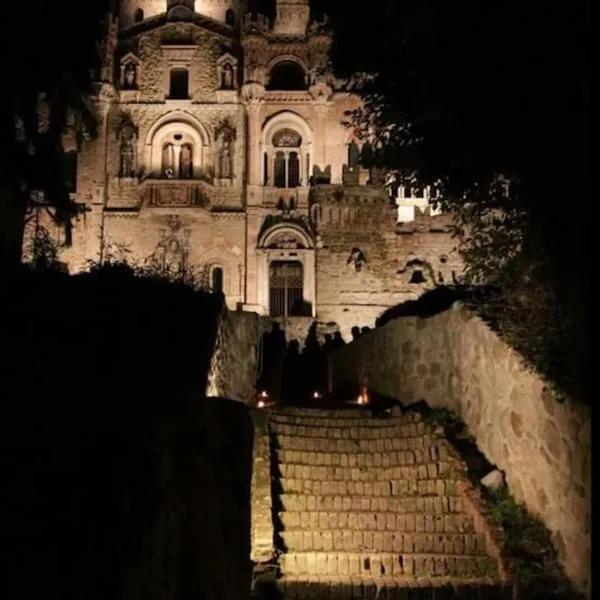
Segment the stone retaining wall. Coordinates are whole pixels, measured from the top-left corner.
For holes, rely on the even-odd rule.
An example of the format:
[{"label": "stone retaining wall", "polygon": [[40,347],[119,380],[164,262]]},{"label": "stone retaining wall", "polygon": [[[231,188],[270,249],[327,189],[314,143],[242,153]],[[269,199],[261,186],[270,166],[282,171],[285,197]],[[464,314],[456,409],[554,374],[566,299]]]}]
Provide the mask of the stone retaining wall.
[{"label": "stone retaining wall", "polygon": [[335,386],[366,384],[375,393],[398,399],[406,405],[424,398],[432,408],[447,408],[456,412],[466,423],[486,457],[506,473],[507,482],[515,498],[541,517],[553,534],[553,541],[566,571],[576,586],[590,596],[590,525],[591,473],[590,468],[591,416],[588,408],[569,400],[559,401],[540,377],[525,367],[522,357],[508,346],[484,323],[458,304],[449,310],[427,319],[412,317],[397,318],[332,354],[332,375]]},{"label": "stone retaining wall", "polygon": [[224,308],[221,316],[217,338],[211,364],[207,389],[207,397],[220,397],[249,403],[254,396],[258,365],[257,360],[257,350],[260,339],[261,328],[259,316],[255,313],[237,311],[231,312]]}]

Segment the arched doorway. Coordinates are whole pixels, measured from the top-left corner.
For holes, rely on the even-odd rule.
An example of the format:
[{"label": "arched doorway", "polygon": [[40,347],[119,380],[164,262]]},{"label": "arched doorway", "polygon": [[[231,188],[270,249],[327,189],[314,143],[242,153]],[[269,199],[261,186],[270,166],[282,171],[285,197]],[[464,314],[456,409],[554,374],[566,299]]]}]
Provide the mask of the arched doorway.
[{"label": "arched doorway", "polygon": [[304,298],[304,275],[303,264],[299,261],[289,260],[271,261],[269,267],[269,314],[274,317],[284,317],[307,316],[307,304]]}]

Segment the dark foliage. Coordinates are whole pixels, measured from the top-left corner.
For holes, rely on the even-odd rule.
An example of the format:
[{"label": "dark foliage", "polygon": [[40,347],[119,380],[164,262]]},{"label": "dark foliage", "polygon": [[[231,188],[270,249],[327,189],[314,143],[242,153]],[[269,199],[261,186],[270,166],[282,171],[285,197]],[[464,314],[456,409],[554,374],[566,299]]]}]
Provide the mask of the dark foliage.
[{"label": "dark foliage", "polygon": [[0,98],[0,215],[12,224],[6,231],[0,230],[4,238],[12,237],[10,244],[5,238],[0,246],[0,263],[18,261],[18,245],[27,211],[36,201],[31,191],[44,191],[44,200],[56,221],[67,227],[67,241],[70,234],[70,224],[75,208],[69,197],[67,183],[68,170],[62,136],[69,133],[76,142],[81,142],[83,136],[94,137],[96,130],[94,110],[89,99],[99,75],[109,0],[91,0],[87,2],[72,0],[51,3],[43,0],[23,0],[12,5],[7,17],[11,22],[27,28],[28,37],[16,46],[13,36],[5,35],[0,42],[1,55],[9,57],[3,71],[3,92]]},{"label": "dark foliage", "polygon": [[[576,397],[589,399],[589,365],[591,253],[587,242],[592,234],[587,216],[591,207],[589,183],[589,8],[586,4],[550,5],[537,0],[530,2],[483,3],[472,0],[450,3],[433,0],[410,2],[383,0],[367,5],[357,0],[342,3],[322,2],[332,16],[335,35],[332,55],[334,71],[365,99],[365,109],[348,117],[359,130],[374,137],[374,162],[398,172],[398,176],[424,184],[437,184],[443,191],[442,207],[455,214],[455,230],[466,266],[465,282],[492,284],[502,292],[485,311],[493,316],[507,341],[519,348],[532,364]],[[374,75],[368,79],[355,77],[358,72]],[[498,185],[501,174],[509,185]]]}]

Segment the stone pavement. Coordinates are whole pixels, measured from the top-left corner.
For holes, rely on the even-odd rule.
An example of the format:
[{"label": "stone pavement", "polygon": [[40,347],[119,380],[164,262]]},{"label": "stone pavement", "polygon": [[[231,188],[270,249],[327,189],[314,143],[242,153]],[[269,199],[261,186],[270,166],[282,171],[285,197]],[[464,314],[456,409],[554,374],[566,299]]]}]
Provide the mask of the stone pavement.
[{"label": "stone pavement", "polygon": [[272,567],[277,574],[277,597],[288,599],[372,599],[511,598],[510,566],[504,558],[502,532],[491,526],[481,500],[464,475],[464,464],[440,431],[421,421],[419,414],[411,412],[385,418],[373,417],[370,411],[358,408],[339,409],[279,408],[267,410],[271,479],[272,532],[274,541]]}]

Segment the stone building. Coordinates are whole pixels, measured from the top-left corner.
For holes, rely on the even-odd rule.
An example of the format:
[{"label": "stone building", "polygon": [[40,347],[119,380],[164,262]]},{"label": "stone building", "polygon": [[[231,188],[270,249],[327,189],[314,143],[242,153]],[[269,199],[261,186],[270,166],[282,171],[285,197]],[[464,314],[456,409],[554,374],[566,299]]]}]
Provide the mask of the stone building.
[{"label": "stone building", "polygon": [[190,273],[210,287],[223,292],[230,306],[285,320],[288,328],[317,320],[347,334],[353,325],[369,326],[385,308],[420,295],[425,289],[450,280],[459,267],[444,215],[434,216],[425,195],[392,197],[379,172],[359,166],[369,150],[344,123],[346,111],[359,106],[359,99],[343,90],[330,71],[328,58],[331,36],[327,21],[312,18],[308,0],[277,0],[274,20],[248,10],[245,0],[124,0],[110,20],[96,100],[100,136],[74,150],[73,196],[81,209],[73,228],[72,243],[60,253],[72,272],[86,267],[89,261],[126,257],[162,269]]}]

